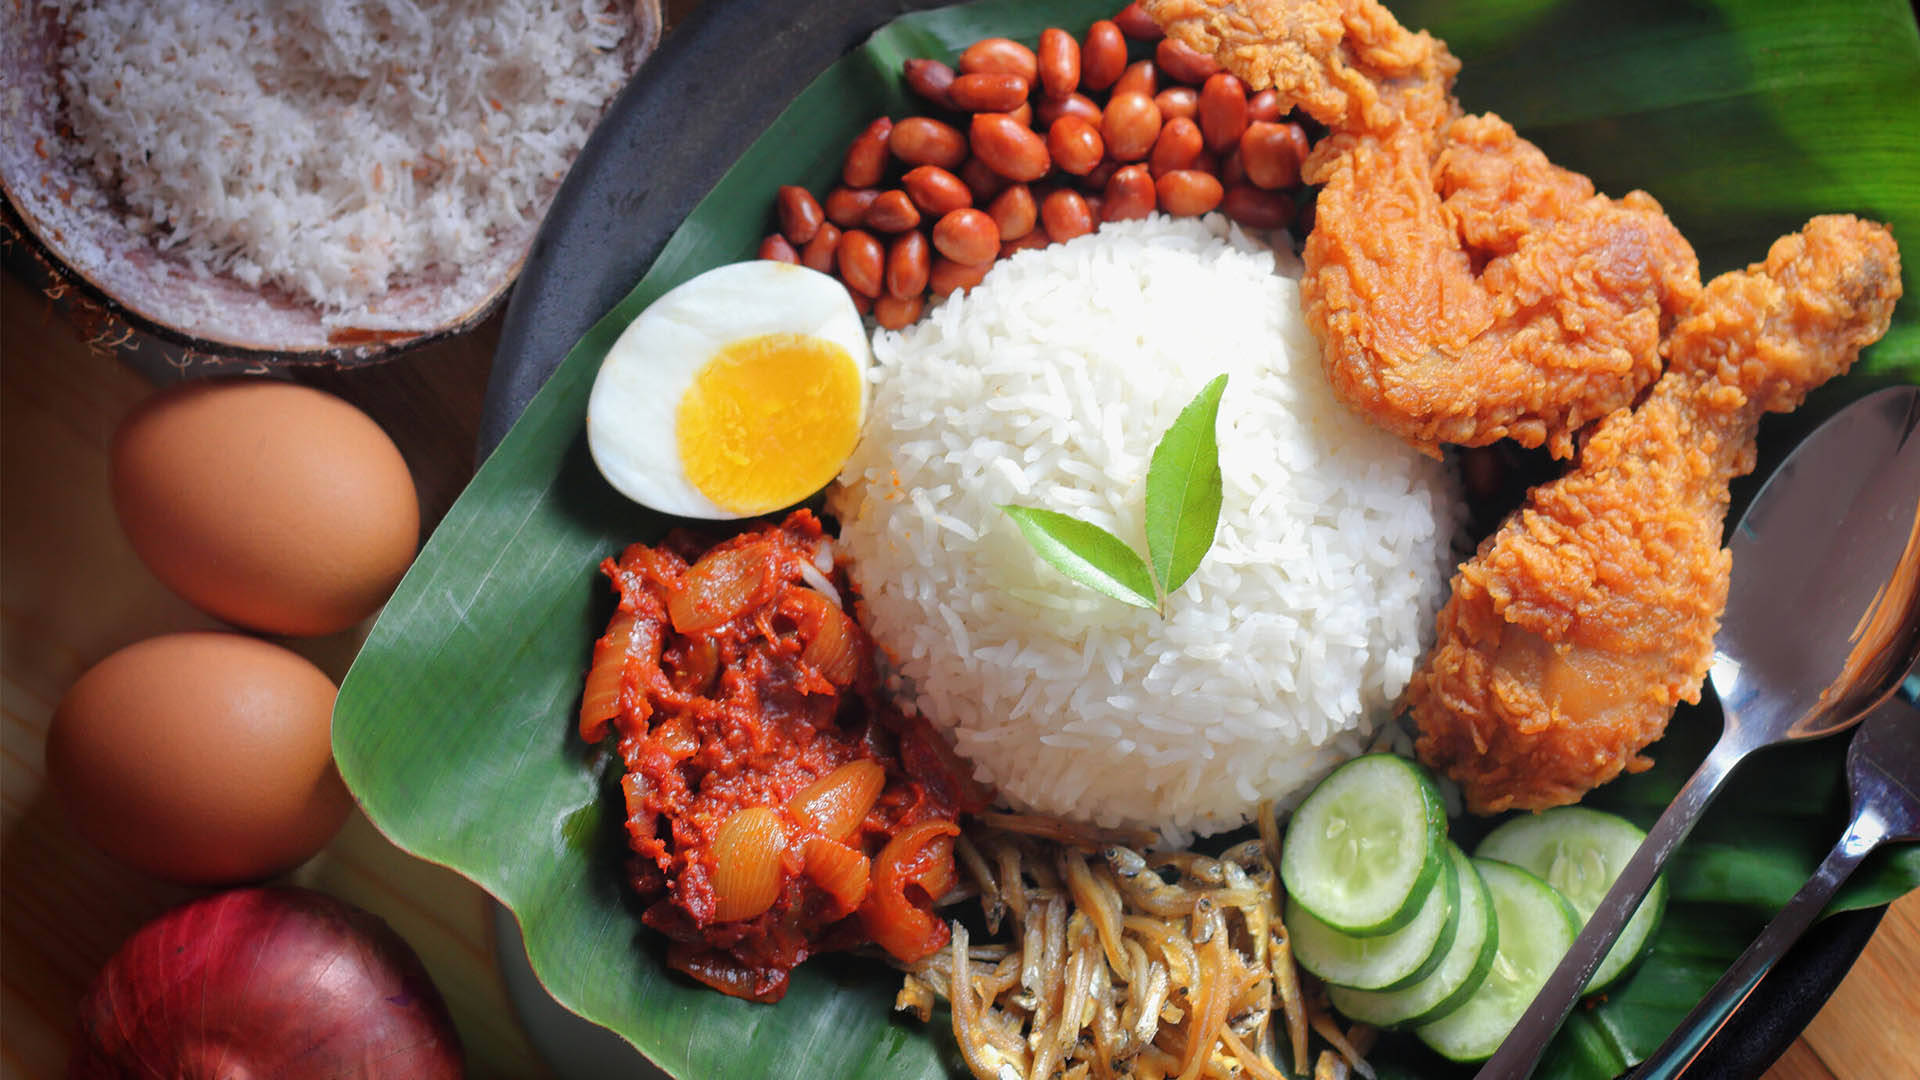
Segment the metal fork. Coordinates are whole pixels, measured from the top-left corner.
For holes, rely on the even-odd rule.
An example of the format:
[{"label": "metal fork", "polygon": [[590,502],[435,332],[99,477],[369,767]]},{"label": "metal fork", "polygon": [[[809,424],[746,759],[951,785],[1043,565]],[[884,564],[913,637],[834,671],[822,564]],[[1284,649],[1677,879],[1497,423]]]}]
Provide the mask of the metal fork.
[{"label": "metal fork", "polygon": [[[1920,840],[1920,708],[1897,692],[1871,712],[1849,744],[1847,770],[1853,809],[1851,824],[1811,877],[1693,1009],[1643,1067],[1632,1074],[1632,1080],[1664,1080],[1684,1073],[1792,943],[1799,939],[1862,860],[1882,843]],[[1920,675],[1909,676],[1904,693],[1920,692]]]}]

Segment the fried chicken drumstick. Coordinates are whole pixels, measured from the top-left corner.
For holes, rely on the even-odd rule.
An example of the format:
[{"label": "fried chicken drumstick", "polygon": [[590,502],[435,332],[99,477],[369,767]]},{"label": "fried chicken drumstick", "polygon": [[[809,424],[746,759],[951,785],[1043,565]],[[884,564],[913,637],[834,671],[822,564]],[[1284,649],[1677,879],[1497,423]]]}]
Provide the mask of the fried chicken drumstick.
[{"label": "fried chicken drumstick", "polygon": [[1729,584],[1730,554],[1720,545],[1730,480],[1754,468],[1754,438],[1761,414],[1795,409],[1808,391],[1849,368],[1861,348],[1884,334],[1900,291],[1898,252],[1888,229],[1847,216],[1823,216],[1775,243],[1764,262],[1712,280],[1696,308],[1671,332],[1667,369],[1640,406],[1607,416],[1584,441],[1573,469],[1539,488],[1459,572],[1438,621],[1439,641],[1407,691],[1422,759],[1461,782],[1469,808],[1480,813],[1568,804],[1596,785],[1651,764],[1639,751],[1661,735],[1678,701],[1697,702]]},{"label": "fried chicken drumstick", "polygon": [[1558,168],[1496,116],[1461,116],[1450,90],[1459,63],[1430,34],[1406,31],[1374,0],[1149,0],[1144,5],[1170,36],[1217,59],[1255,89],[1270,87],[1330,129],[1302,169],[1305,180],[1322,186],[1304,256],[1303,298],[1333,389],[1347,404],[1431,454],[1444,442],[1480,446],[1506,437],[1568,457],[1577,430],[1636,398],[1659,375],[1661,337],[1700,294],[1696,255],[1650,195],[1636,191],[1617,201],[1597,194],[1586,177]]}]

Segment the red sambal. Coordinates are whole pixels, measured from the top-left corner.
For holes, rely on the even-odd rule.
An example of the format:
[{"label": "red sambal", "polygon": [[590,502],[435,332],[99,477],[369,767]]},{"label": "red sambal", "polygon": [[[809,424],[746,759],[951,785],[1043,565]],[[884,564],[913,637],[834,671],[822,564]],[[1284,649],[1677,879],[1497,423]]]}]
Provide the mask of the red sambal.
[{"label": "red sambal", "polygon": [[947,943],[947,928],[931,908],[956,880],[951,846],[958,816],[985,804],[935,733],[892,707],[878,683],[871,640],[841,603],[849,587],[817,519],[805,510],[714,544],[678,531],[656,546],[634,545],[601,566],[620,594],[619,607],[595,648],[582,705],[579,730],[591,744],[612,734],[622,760],[632,885],[650,904],[643,919],[670,939],[669,964],[723,993],[767,1003],[784,996],[790,970],[812,953],[874,942],[904,962],[919,959]]}]

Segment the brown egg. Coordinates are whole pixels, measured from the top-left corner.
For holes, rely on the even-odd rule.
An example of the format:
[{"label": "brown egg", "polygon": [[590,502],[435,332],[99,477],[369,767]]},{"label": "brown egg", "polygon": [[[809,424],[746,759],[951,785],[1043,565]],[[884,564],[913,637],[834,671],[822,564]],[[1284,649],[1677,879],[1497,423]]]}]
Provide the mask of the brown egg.
[{"label": "brown egg", "polygon": [[68,816],[90,841],[130,865],[167,879],[196,884],[227,884],[267,877],[302,862],[323,847],[337,831],[353,803],[331,757],[330,722],[336,687],[314,664],[280,646],[236,633],[191,632],[159,636],[122,649],[89,669],[68,691],[54,713],[47,742],[47,775]]},{"label": "brown egg", "polygon": [[135,550],[158,578],[192,604],[227,622],[271,633],[312,636],[340,631],[368,617],[385,601],[411,561],[418,543],[418,503],[410,474],[398,449],[378,425],[351,404],[320,391],[273,379],[191,381],[156,394],[121,423],[112,448],[112,493],[118,516]]}]

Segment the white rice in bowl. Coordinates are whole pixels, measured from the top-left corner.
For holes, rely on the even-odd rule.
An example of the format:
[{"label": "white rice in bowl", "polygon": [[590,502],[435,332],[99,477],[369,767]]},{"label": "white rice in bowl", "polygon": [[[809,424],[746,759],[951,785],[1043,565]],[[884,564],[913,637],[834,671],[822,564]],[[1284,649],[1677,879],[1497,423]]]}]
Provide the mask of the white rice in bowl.
[{"label": "white rice in bowl", "polygon": [[[1218,218],[1175,220],[1157,216],[1002,260],[982,283],[905,330],[876,335],[873,399],[863,439],[830,498],[870,630],[897,668],[903,696],[949,734],[980,777],[1016,807],[1105,825],[1155,828],[1173,843],[1242,825],[1262,798],[1288,806],[1333,765],[1361,751],[1404,687],[1426,647],[1451,566],[1459,503],[1450,470],[1348,411],[1330,395],[1294,280],[1276,272],[1276,255]],[[1161,616],[1090,592],[1039,559],[1000,507],[1009,503],[1063,511],[1105,527],[1144,553],[1143,492],[1150,454],[1167,427],[1206,382],[1229,374],[1218,425],[1225,500],[1215,545]]]}]

